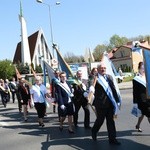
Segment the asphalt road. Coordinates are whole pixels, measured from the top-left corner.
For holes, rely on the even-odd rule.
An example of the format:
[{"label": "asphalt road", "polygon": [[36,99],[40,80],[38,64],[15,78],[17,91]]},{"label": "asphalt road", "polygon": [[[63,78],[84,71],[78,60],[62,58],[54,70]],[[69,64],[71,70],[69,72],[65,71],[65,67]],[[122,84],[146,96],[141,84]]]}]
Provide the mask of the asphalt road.
[{"label": "asphalt road", "polygon": [[[144,130],[141,134],[135,130],[135,125],[137,121],[137,118],[131,115],[132,101],[132,89],[127,89],[125,90],[121,90],[122,102],[122,107],[117,119],[115,119],[117,131],[117,136],[118,140],[122,143],[120,146],[115,146],[109,145],[108,140],[107,134],[106,123],[104,123],[98,134],[98,141],[94,142],[91,138],[91,131],[84,129],[83,124],[83,118],[84,114],[82,109],[80,110],[79,121],[79,127],[75,129],[75,134],[71,135],[68,132],[67,128],[67,124],[65,124],[64,129],[61,133],[58,128],[59,124],[57,114],[52,114],[52,107],[48,108],[47,112],[48,116],[44,119],[46,127],[42,128],[38,126],[36,113],[34,109],[29,109],[29,118],[27,123],[23,121],[22,114],[19,114],[17,107],[17,102],[14,103],[10,102],[7,107],[8,108],[3,108],[0,101],[0,150],[60,150],[107,150],[111,149],[120,150],[135,150],[133,149],[142,150],[150,150],[150,125],[145,117],[140,127]],[[95,118],[95,114],[91,111],[91,126],[93,125]]]}]

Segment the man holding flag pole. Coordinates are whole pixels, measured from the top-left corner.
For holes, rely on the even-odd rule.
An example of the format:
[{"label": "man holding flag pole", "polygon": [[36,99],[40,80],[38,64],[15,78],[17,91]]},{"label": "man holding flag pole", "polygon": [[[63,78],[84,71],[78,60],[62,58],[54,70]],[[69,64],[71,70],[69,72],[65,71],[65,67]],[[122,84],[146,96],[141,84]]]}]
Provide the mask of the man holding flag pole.
[{"label": "man holding flag pole", "polygon": [[[93,105],[95,106],[97,117],[95,121],[94,125],[92,128],[92,138],[95,142],[97,139],[97,134],[105,119],[106,118],[107,127],[108,133],[109,143],[114,145],[118,145],[122,144],[116,139],[116,129],[114,120],[114,116],[116,116],[119,109],[121,105],[121,100],[120,95],[116,89],[112,75],[106,73],[106,68],[107,70],[106,63],[109,69],[110,62],[106,62],[108,61],[108,59],[105,54],[101,62],[98,66],[97,68],[98,70],[97,80],[95,86],[95,87],[90,88],[94,94],[95,98],[94,97]],[[110,69],[109,72],[110,74]]]}]

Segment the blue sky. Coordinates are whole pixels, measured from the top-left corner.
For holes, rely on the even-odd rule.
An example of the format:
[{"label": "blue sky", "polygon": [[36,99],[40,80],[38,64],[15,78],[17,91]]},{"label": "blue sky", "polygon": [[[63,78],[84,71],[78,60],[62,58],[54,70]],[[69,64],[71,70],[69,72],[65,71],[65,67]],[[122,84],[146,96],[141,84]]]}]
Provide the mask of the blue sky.
[{"label": "blue sky", "polygon": [[[51,8],[51,12],[53,32],[53,38],[55,43],[57,43],[62,54],[63,55],[69,52],[78,55],[84,55],[86,49],[90,48],[92,50],[99,44],[107,44],[111,36],[115,34],[129,38],[134,37],[141,35],[150,35],[150,0],[144,0],[140,1],[134,0],[60,0],[61,4],[57,6],[54,4],[58,1],[54,0],[43,0],[43,2],[49,4]],[[6,59],[13,59],[15,50],[18,42],[20,42],[20,24],[18,15],[20,12],[20,0],[1,0],[0,9],[0,16],[1,20],[0,31],[1,35],[0,37],[1,41],[0,48],[0,60]],[[51,41],[49,19],[48,7],[46,5],[38,3],[34,0],[22,0],[23,14],[27,24],[27,31],[29,36],[41,28],[43,29],[47,42],[51,45]]]}]

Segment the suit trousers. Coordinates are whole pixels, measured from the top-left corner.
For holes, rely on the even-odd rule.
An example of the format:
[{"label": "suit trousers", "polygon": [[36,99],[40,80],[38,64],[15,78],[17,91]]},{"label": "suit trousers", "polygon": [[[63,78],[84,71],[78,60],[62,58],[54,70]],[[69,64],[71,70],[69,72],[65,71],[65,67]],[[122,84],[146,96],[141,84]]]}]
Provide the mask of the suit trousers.
[{"label": "suit trousers", "polygon": [[106,123],[108,134],[109,141],[112,141],[116,139],[116,129],[114,120],[113,115],[113,107],[110,106],[109,108],[102,108],[96,107],[97,117],[94,124],[92,128],[92,133],[96,135],[101,127],[106,117]]},{"label": "suit trousers", "polygon": [[74,117],[74,125],[77,126],[78,122],[78,114],[81,107],[83,108],[84,112],[84,127],[89,127],[90,125],[90,113],[88,105],[88,103],[84,101],[74,101],[75,110]]}]

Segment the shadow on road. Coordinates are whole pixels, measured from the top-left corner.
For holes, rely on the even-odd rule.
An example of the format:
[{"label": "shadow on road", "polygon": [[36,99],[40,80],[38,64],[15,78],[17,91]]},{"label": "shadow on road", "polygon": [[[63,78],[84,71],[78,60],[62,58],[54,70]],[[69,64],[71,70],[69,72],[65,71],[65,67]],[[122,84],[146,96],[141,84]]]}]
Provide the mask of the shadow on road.
[{"label": "shadow on road", "polygon": [[[124,137],[129,135],[132,136],[132,130],[124,131],[119,133],[119,137],[118,137],[121,144],[122,145],[118,146],[111,145],[108,143],[107,132],[99,132],[98,138],[96,142],[91,139],[92,138],[87,136],[91,136],[91,132],[89,131],[85,131],[85,129],[81,128],[73,135],[71,135],[65,131],[62,133],[55,133],[57,132],[56,129],[52,129],[50,130],[50,134],[47,134],[47,141],[41,143],[42,145],[41,150],[45,150],[52,149],[57,147],[57,150],[62,149],[63,149],[63,145],[65,145],[65,150],[76,149],[77,150],[110,150],[116,149],[114,150],[131,150],[136,149],[149,150],[149,146],[147,146],[125,138]],[[68,148],[66,149],[66,144]]]},{"label": "shadow on road", "polygon": [[[140,134],[134,130],[131,130],[117,131],[117,136],[119,140],[122,144],[118,146],[109,145],[108,140],[108,135],[107,131],[101,131],[99,132],[97,137],[98,137],[96,142],[94,142],[91,138],[91,130],[88,130],[81,126],[76,128],[75,129],[75,134],[70,134],[68,131],[68,125],[64,123],[64,128],[62,132],[59,131],[59,126],[58,117],[57,115],[53,116],[48,116],[44,118],[44,121],[46,125],[44,128],[38,126],[38,123],[37,116],[36,112],[30,112],[29,114],[29,118],[27,122],[23,122],[22,119],[22,115],[17,112],[19,111],[14,111],[10,113],[6,108],[4,113],[2,109],[1,112],[0,110],[1,116],[5,118],[0,121],[10,122],[8,126],[3,126],[3,128],[16,130],[14,129],[26,129],[24,130],[17,130],[16,134],[22,135],[35,136],[35,137],[40,136],[44,136],[45,140],[45,141],[41,142],[41,150],[57,150],[63,150],[61,149],[69,150],[73,149],[78,150],[110,150],[108,149],[114,150],[112,149],[119,150],[131,150],[135,149],[140,150],[149,150],[150,148],[149,146],[135,142],[134,139],[138,136],[145,136],[149,137],[150,135],[148,134],[140,133]],[[82,124],[83,126],[83,122],[79,122]]]}]

